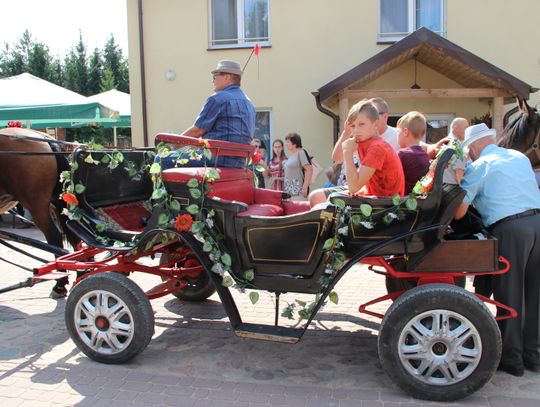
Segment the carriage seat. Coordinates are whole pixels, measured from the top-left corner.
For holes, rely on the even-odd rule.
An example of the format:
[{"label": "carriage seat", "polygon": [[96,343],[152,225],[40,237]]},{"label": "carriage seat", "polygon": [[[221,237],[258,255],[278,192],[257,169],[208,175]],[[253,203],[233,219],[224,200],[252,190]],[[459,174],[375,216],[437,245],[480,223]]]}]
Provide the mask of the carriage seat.
[{"label": "carriage seat", "polygon": [[454,153],[453,149],[448,148],[440,156],[435,164],[433,188],[426,196],[417,198],[417,208],[413,210],[401,208],[403,219],[393,221],[388,225],[384,224],[383,218],[385,209],[389,209],[394,206],[391,198],[358,196],[350,196],[339,193],[333,193],[330,197],[331,201],[337,198],[344,200],[346,205],[350,206],[353,214],[360,213],[360,205],[369,204],[377,214],[373,220],[375,224],[373,228],[367,228],[362,225],[350,224],[350,238],[349,247],[358,249],[365,248],[375,243],[428,226],[437,224],[441,225],[440,231],[421,233],[417,234],[403,241],[390,244],[379,250],[376,254],[381,255],[400,254],[404,252],[413,253],[420,252],[428,245],[433,244],[441,238],[448,224],[451,220],[463,198],[464,194],[460,187],[443,184],[443,173]]},{"label": "carriage seat", "polygon": [[[277,191],[255,188],[253,172],[249,169],[225,168],[215,168],[220,175],[219,179],[208,182],[210,189],[206,196],[218,200],[230,201],[238,216],[280,216],[284,214],[284,209],[282,205],[282,193]],[[183,204],[187,205],[196,203],[188,192],[187,182],[195,177],[200,183],[207,168],[198,167],[183,167],[163,170],[162,178],[168,191]]]},{"label": "carriage seat", "polygon": [[[209,145],[213,157],[227,156],[232,157],[237,157],[250,158],[253,154],[255,150],[255,147],[251,145],[221,140],[205,140]],[[199,147],[201,146],[201,139],[181,135],[170,133],[159,133],[155,138],[155,144],[164,143],[178,149],[186,146]]]},{"label": "carriage seat", "polygon": [[[234,168],[216,168],[220,175],[220,179],[209,182],[210,190],[207,196],[217,201],[228,202],[233,204],[226,207],[236,212],[236,216],[244,217],[253,216],[285,216],[310,211],[308,202],[290,202],[284,199],[288,196],[279,191],[255,188],[253,171],[247,167],[242,169]],[[194,167],[181,167],[168,169],[162,172],[162,177],[167,189],[171,193],[183,204],[194,203],[185,184],[193,177],[200,181],[206,168]],[[253,146],[220,140],[207,140],[210,149],[213,157],[227,156],[242,157],[246,159],[246,164],[255,151]],[[201,140],[185,136],[168,133],[160,133],[155,138],[156,144],[165,143],[175,148],[180,148],[188,146],[201,147]]]}]

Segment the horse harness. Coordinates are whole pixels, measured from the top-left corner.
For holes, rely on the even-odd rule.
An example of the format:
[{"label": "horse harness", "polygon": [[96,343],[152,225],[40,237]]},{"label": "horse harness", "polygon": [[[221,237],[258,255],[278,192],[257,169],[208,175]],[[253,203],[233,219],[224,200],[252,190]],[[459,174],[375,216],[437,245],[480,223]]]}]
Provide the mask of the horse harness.
[{"label": "horse harness", "polygon": [[[75,142],[69,142],[61,140],[49,139],[42,138],[29,136],[15,135],[11,133],[0,132],[0,137],[8,137],[14,139],[18,139],[22,141],[26,140],[29,141],[46,142],[44,143],[53,144],[68,145],[79,146],[83,144]],[[19,156],[30,155],[34,156],[41,155],[47,155],[51,156],[56,155],[68,155],[72,153],[71,151],[52,152],[40,152],[18,151],[0,151],[0,156]]]},{"label": "horse harness", "polygon": [[[537,130],[535,138],[531,146],[526,150],[522,153],[529,158],[529,154],[533,153],[533,151],[540,162],[540,125]],[[535,167],[536,168],[539,166]]]}]

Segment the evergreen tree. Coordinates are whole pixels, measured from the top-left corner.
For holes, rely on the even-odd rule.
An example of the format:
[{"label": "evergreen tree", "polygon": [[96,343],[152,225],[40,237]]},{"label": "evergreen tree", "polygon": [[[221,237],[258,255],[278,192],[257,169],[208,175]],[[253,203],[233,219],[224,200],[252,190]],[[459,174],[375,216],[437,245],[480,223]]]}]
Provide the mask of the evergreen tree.
[{"label": "evergreen tree", "polygon": [[103,52],[103,60],[104,72],[108,68],[111,72],[114,79],[115,87],[118,90],[124,92],[129,93],[129,80],[128,65],[127,61],[124,57],[122,51],[115,42],[113,34],[111,34],[105,45]]},{"label": "evergreen tree", "polygon": [[4,77],[18,75],[26,71],[28,63],[30,51],[33,45],[31,35],[27,28],[23,33],[17,44],[13,47],[10,47],[7,43],[1,57],[0,68],[0,74]]},{"label": "evergreen tree", "polygon": [[101,92],[101,84],[103,73],[103,66],[101,56],[99,50],[96,48],[90,59],[88,74],[88,91],[90,95],[94,95]]},{"label": "evergreen tree", "polygon": [[117,88],[113,72],[112,71],[109,67],[105,67],[103,71],[103,74],[101,82],[101,92],[104,92],[113,89],[117,89]]},{"label": "evergreen tree", "polygon": [[38,77],[46,80],[50,80],[51,76],[51,59],[48,48],[44,44],[40,43],[34,43],[29,53],[27,67],[26,71],[31,74]]},{"label": "evergreen tree", "polygon": [[65,60],[64,75],[64,87],[69,89],[82,95],[89,96],[88,85],[88,69],[86,53],[86,47],[82,38],[82,34],[80,34],[79,42],[70,51]]}]

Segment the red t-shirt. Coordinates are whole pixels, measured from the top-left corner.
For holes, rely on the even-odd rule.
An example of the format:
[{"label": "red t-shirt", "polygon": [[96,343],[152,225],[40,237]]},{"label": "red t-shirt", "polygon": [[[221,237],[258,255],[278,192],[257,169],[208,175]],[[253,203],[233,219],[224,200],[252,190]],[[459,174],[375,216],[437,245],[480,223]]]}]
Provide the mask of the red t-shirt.
[{"label": "red t-shirt", "polygon": [[358,154],[362,165],[375,169],[374,173],[365,186],[366,194],[381,197],[389,197],[397,194],[404,196],[405,180],[402,165],[398,156],[391,145],[383,139],[379,137],[375,137],[362,142],[358,143]]}]

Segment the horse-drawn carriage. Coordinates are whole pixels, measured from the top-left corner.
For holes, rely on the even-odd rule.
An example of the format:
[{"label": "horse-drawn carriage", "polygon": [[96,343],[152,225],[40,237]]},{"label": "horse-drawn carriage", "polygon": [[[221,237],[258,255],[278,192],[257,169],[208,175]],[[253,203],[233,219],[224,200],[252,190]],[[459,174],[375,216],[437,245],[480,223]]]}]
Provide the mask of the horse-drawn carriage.
[{"label": "horse-drawn carriage", "polygon": [[[384,370],[402,389],[415,397],[433,400],[454,400],[467,396],[482,387],[493,375],[500,359],[501,341],[496,319],[484,303],[498,307],[497,319],[512,318],[516,313],[504,305],[456,286],[455,282],[465,276],[504,273],[509,269],[508,261],[498,256],[496,241],[488,235],[483,240],[446,240],[445,234],[464,193],[459,186],[442,184],[442,173],[453,152],[450,148],[439,157],[434,173],[433,188],[414,205],[405,207],[389,198],[372,198],[333,194],[327,206],[311,209],[305,203],[291,201],[282,192],[255,188],[252,169],[217,168],[209,179],[208,168],[171,168],[155,176],[143,171],[134,177],[121,165],[111,170],[100,158],[113,152],[78,149],[73,154],[72,183],[78,187],[76,210],[65,226],[83,241],[76,250],[34,269],[34,280],[64,277],[58,270],[78,271],[78,276],[67,300],[65,318],[69,334],[79,349],[92,359],[104,363],[123,363],[145,350],[154,333],[154,319],[150,299],[172,294],[185,301],[202,301],[217,292],[237,336],[290,343],[298,342],[320,308],[332,295],[334,286],[347,271],[360,262],[389,279],[389,293],[360,306],[359,311],[382,318],[378,343],[379,357]],[[243,290],[266,291],[276,296],[274,325],[244,323],[230,291],[232,281]],[[283,293],[316,294],[315,302],[305,310],[306,323],[303,329],[281,326],[279,297]],[[204,146],[214,157],[235,155],[250,160],[253,147],[220,141],[211,141]],[[197,210],[198,228],[171,227],[171,214],[185,213],[189,208]],[[200,147],[198,140],[171,134],[159,134],[156,140],[178,147]],[[128,276],[136,271],[161,277],[160,283],[145,292]],[[123,159],[136,167],[152,166],[147,150],[123,151]],[[369,306],[385,300],[394,300],[385,315],[372,311]],[[366,205],[373,209],[369,222],[353,222],[354,216],[366,216]],[[399,208],[397,219],[383,220],[389,208]],[[166,196],[156,194],[156,181],[165,187]]]}]

